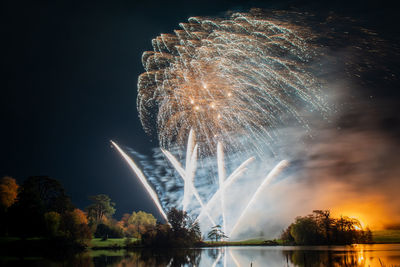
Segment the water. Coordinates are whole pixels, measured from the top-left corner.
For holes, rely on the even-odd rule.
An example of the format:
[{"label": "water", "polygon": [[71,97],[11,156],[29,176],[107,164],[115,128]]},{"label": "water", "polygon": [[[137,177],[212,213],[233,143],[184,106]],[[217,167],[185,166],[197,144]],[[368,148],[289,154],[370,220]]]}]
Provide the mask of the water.
[{"label": "water", "polygon": [[202,267],[225,266],[241,266],[239,267],[250,266],[254,267],[263,266],[374,266],[400,266],[400,244],[376,244],[372,245],[329,246],[312,246],[294,247],[290,246],[284,247],[280,246],[262,247],[258,246],[252,247],[228,247],[214,248],[166,250],[161,251],[146,249],[132,251],[118,250],[114,251],[110,250],[100,250],[87,252],[62,259],[28,258],[0,258],[0,266],[80,266],[84,267],[89,266],[138,266],[143,267],[152,266],[198,266]]}]

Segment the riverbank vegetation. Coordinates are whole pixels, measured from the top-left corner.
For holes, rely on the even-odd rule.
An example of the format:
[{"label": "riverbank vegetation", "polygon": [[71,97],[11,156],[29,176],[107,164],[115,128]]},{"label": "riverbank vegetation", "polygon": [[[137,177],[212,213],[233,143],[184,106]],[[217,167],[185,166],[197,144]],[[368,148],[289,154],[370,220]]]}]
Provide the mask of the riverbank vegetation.
[{"label": "riverbank vegetation", "polygon": [[[0,246],[13,248],[36,247],[44,249],[64,246],[73,249],[82,250],[88,247],[108,247],[121,248],[137,244],[143,234],[156,226],[156,220],[153,215],[142,211],[124,214],[120,221],[114,220],[115,205],[107,195],[102,194],[89,197],[91,203],[85,210],[80,210],[73,205],[71,199],[67,196],[61,183],[55,179],[45,176],[34,176],[27,178],[20,186],[12,177],[4,177],[0,179]],[[123,243],[111,244],[108,238],[116,238],[114,241],[126,238]],[[94,245],[91,245],[92,237]]]},{"label": "riverbank vegetation", "polygon": [[198,223],[185,212],[172,208],[168,213],[168,223],[157,222],[156,218],[151,214],[141,211],[123,214],[120,220],[113,218],[116,210],[115,205],[109,196],[102,194],[89,197],[91,204],[83,210],[76,208],[60,183],[55,179],[44,176],[28,177],[20,186],[12,177],[3,177],[0,181],[0,247],[9,250],[23,248],[30,250],[50,249],[64,251],[68,249],[75,250],[82,250],[86,248],[97,249],[114,249],[148,247],[169,247],[240,246],[298,245],[321,245],[361,243],[400,243],[400,230],[386,230],[371,232],[368,228],[363,229],[360,223],[355,219],[345,217],[333,218],[328,211],[317,210],[307,216],[297,218],[282,234],[280,239],[274,240],[254,239],[242,241],[229,241],[228,237],[221,230],[221,226],[214,226],[206,235],[210,241],[204,241]]},{"label": "riverbank vegetation", "polygon": [[144,246],[159,247],[191,247],[198,246],[201,242],[201,233],[200,229],[199,224],[192,219],[185,211],[179,210],[172,208],[167,215],[169,224],[159,224],[145,232],[142,236],[142,243]]},{"label": "riverbank vegetation", "polygon": [[[0,180],[1,189],[0,194],[1,205],[0,217],[1,227],[0,225],[1,236],[14,236],[25,240],[29,238],[41,238],[40,244],[48,244],[52,247],[55,242],[59,247],[63,244],[69,247],[83,248],[92,237],[85,212],[74,207],[69,197],[65,194],[64,189],[58,181],[49,177],[43,176],[34,176],[25,180],[23,184],[19,186],[13,178],[9,177],[5,177]],[[14,244],[22,244],[25,242],[17,242]]]},{"label": "riverbank vegetation", "polygon": [[357,219],[346,217],[335,218],[331,217],[329,210],[315,210],[312,214],[302,217],[297,217],[293,223],[282,233],[281,238],[284,244],[307,245],[342,245],[358,243],[370,243],[373,241],[372,237],[372,233],[369,228],[363,229],[360,223]]},{"label": "riverbank vegetation", "polygon": [[4,247],[12,243],[11,248],[24,247],[28,248],[32,246],[42,249],[60,247],[64,246],[79,250],[87,248],[108,248],[112,249],[149,246],[156,247],[191,247],[197,245],[201,240],[201,234],[199,226],[187,213],[173,208],[168,213],[169,223],[163,224],[157,221],[155,217],[151,214],[141,211],[124,214],[119,221],[113,218],[115,211],[115,205],[107,195],[101,194],[89,197],[91,204],[83,210],[74,207],[71,200],[66,194],[62,185],[55,179],[45,176],[34,176],[27,178],[20,186],[12,177],[3,177],[0,181],[0,246]]}]

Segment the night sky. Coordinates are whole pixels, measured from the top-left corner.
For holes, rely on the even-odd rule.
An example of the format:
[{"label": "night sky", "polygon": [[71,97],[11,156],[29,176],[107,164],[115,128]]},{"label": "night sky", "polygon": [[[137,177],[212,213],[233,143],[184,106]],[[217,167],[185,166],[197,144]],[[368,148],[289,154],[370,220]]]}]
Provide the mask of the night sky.
[{"label": "night sky", "polygon": [[[190,16],[218,16],[229,10],[244,11],[251,7],[290,8],[327,12],[331,9],[342,14],[362,17],[373,27],[389,37],[398,33],[394,26],[395,20],[395,9],[387,3],[336,1],[331,4],[308,1],[265,2],[259,1],[139,1],[107,1],[94,4],[69,1],[3,1],[1,5],[2,70],[0,106],[1,130],[0,176],[13,176],[20,183],[29,176],[48,175],[61,181],[76,206],[82,209],[89,203],[87,197],[96,194],[108,194],[116,204],[118,219],[123,213],[141,210],[158,214],[143,189],[126,165],[109,143],[110,138],[122,145],[131,147],[140,153],[149,154],[152,147],[157,146],[157,140],[145,134],[139,121],[136,106],[137,76],[144,71],[141,62],[142,51],[151,50],[151,39],[162,33],[171,32]],[[399,99],[398,93],[391,92],[390,97]]]}]

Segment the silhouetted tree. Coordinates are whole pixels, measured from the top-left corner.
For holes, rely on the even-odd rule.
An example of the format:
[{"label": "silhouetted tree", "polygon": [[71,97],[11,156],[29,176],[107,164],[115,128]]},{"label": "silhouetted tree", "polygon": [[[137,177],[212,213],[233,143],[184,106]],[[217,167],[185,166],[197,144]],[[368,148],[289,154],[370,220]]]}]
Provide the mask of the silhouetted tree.
[{"label": "silhouetted tree", "polygon": [[363,231],[360,223],[357,219],[340,216],[342,217],[336,219],[331,217],[329,211],[316,210],[310,215],[303,217],[297,217],[294,223],[293,223],[282,233],[281,238],[285,243],[293,243],[301,245],[340,244],[363,243],[372,241],[372,235],[369,230]]},{"label": "silhouetted tree", "polygon": [[323,238],[322,234],[319,232],[319,228],[317,222],[310,216],[306,216],[308,217],[297,217],[294,224],[292,226],[290,231],[291,235],[294,239],[296,244],[301,245],[311,245],[318,244]]},{"label": "silhouetted tree", "polygon": [[331,231],[332,225],[334,221],[332,219],[330,215],[330,211],[328,210],[314,210],[313,213],[315,217],[315,219],[317,223],[321,229],[319,229],[319,232],[322,233],[328,244],[329,244],[331,239],[330,234],[331,236]]},{"label": "silhouetted tree", "polygon": [[191,247],[195,245],[201,241],[201,234],[199,225],[184,211],[173,208],[167,214],[169,224],[162,225],[158,225],[152,228],[145,232],[142,236],[142,242],[146,245],[150,246],[167,247]]},{"label": "silhouetted tree", "polygon": [[186,211],[180,210],[175,209],[177,208],[172,208],[167,215],[168,221],[171,225],[171,229],[173,238],[179,244],[193,244],[201,240],[201,234],[200,229],[198,223],[193,220],[187,213]]},{"label": "silhouetted tree", "polygon": [[228,238],[222,230],[220,225],[217,225],[211,228],[213,229],[208,233],[207,237],[211,240],[219,241],[221,239]]}]

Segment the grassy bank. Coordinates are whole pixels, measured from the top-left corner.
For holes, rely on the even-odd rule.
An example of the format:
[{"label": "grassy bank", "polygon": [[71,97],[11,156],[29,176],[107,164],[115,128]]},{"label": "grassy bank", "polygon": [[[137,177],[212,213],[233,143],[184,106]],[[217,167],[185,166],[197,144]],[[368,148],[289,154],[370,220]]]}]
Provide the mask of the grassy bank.
[{"label": "grassy bank", "polygon": [[373,237],[373,241],[377,243],[400,243],[400,230],[378,230],[376,231],[372,231]]},{"label": "grassy bank", "polygon": [[[123,248],[126,246],[126,242],[128,241],[128,238],[108,238],[107,240],[103,240],[100,238],[93,238],[90,243],[89,248],[94,249],[118,249]],[[134,242],[138,240],[134,238],[133,238],[132,237],[129,241],[130,242]]]},{"label": "grassy bank", "polygon": [[204,246],[270,246],[279,245],[281,244],[280,240],[270,240],[252,239],[248,239],[250,240],[236,241],[220,241],[216,242],[212,241],[208,241],[204,242]]},{"label": "grassy bank", "polygon": [[[22,247],[34,251],[43,247],[51,247],[58,250],[59,246],[55,246],[47,240],[43,238],[29,238],[24,240],[14,237],[2,237],[0,240],[0,248],[6,251],[17,250]],[[236,241],[213,242],[209,241],[204,242],[202,246],[208,247],[227,246],[264,246],[281,245],[280,240],[268,241],[260,239],[248,239],[250,240]],[[88,247],[93,250],[116,249],[126,248],[127,238],[110,238],[104,241],[99,238],[93,238]],[[374,243],[400,243],[400,230],[378,230],[372,232]],[[139,240],[133,238],[129,240],[131,243]]]},{"label": "grassy bank", "polygon": [[[279,240],[268,241],[260,239],[248,239],[250,240],[238,241],[226,241],[214,242],[208,241],[204,242],[206,246],[265,246],[278,245],[282,245],[281,241]],[[373,243],[400,243],[400,230],[378,230],[372,232],[373,236]]]}]

